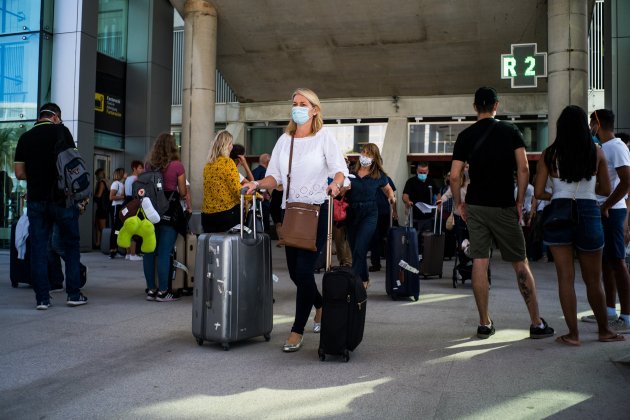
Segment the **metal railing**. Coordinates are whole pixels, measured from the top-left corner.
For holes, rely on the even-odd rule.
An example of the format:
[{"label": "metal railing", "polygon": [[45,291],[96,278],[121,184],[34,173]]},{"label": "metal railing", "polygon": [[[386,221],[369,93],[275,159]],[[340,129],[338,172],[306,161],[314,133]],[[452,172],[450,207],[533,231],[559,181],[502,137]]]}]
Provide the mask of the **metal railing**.
[{"label": "metal railing", "polygon": [[590,23],[588,40],[589,72],[589,90],[604,90],[604,35],[603,31],[604,23],[604,0],[596,0],[594,7],[592,19]]},{"label": "metal railing", "polygon": [[[183,29],[175,29],[173,33],[173,55],[172,100],[172,105],[177,106],[182,105],[183,75],[184,47],[184,33]],[[215,96],[215,103],[222,103],[238,102],[236,95],[224,79],[220,72],[216,69]]]}]

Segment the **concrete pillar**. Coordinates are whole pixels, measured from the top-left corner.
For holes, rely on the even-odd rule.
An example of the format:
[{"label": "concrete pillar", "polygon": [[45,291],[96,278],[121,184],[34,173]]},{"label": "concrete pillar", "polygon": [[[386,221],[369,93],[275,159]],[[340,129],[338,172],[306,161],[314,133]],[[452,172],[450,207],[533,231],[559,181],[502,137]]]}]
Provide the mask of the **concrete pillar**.
[{"label": "concrete pillar", "polygon": [[[98,2],[83,0],[72,2],[55,2],[51,92],[51,100],[61,107],[64,124],[69,128],[86,163],[88,171],[93,172],[94,135],[94,102],[96,63]],[[81,236],[81,251],[91,250],[93,221],[91,215],[93,211],[91,206],[79,220]]]},{"label": "concrete pillar", "polygon": [[203,200],[203,168],[205,164],[211,141],[214,136],[215,104],[215,89],[217,18],[216,10],[207,0],[187,0],[184,6],[184,51],[182,115],[182,143],[181,156],[191,185],[193,209],[200,210]]},{"label": "concrete pillar", "polygon": [[407,154],[408,128],[407,119],[403,117],[391,117],[388,121],[383,147],[381,151],[385,171],[393,181],[396,187],[397,209],[401,224],[405,222],[404,218],[405,212],[404,205],[402,201],[402,192],[409,175],[407,160]]},{"label": "concrete pillar", "polygon": [[587,10],[588,0],[556,0],[548,2],[548,97],[549,144],[553,143],[556,133],[556,122],[563,108],[568,105],[577,105],[586,110],[588,105],[588,50],[587,37],[588,33]]}]

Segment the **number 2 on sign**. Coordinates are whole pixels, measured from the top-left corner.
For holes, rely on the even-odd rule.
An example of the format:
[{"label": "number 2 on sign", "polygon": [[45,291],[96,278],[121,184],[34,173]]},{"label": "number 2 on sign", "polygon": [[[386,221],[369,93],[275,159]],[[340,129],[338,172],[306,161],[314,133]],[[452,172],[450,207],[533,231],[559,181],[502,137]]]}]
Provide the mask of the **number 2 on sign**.
[{"label": "number 2 on sign", "polygon": [[525,72],[525,76],[536,76],[535,67],[536,63],[536,59],[533,56],[529,56],[524,60],[525,64],[529,64],[529,65]]}]

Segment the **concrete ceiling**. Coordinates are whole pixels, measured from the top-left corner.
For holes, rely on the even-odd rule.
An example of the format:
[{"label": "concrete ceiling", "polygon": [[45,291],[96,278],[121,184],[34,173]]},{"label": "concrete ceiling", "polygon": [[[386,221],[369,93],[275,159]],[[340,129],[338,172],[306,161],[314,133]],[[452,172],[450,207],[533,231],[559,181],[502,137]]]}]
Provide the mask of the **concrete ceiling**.
[{"label": "concrete ceiling", "polygon": [[[287,100],[295,87],[310,87],[322,98],[350,98],[396,96],[422,96],[471,94],[480,85],[493,85],[503,92],[511,92],[509,80],[500,80],[500,54],[510,52],[510,43],[538,43],[538,51],[547,51],[547,0],[327,0],[305,1],[261,0],[211,0],[218,13],[218,37],[217,66],[242,102]],[[529,91],[547,91],[546,80],[540,79],[538,88]],[[171,0],[182,13],[184,0]]]}]

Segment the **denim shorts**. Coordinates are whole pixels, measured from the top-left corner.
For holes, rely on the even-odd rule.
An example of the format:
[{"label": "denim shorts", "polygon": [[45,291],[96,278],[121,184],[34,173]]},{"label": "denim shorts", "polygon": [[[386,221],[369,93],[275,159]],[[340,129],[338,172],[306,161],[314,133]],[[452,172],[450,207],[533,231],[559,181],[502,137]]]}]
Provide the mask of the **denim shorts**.
[{"label": "denim shorts", "polygon": [[605,243],[604,248],[604,258],[613,259],[625,259],[624,228],[624,224],[627,212],[627,209],[609,209],[607,218],[602,217],[602,221],[604,232]]},{"label": "denim shorts", "polygon": [[600,210],[595,200],[577,199],[578,215],[578,226],[562,228],[544,228],[543,235],[544,244],[548,246],[573,245],[579,250],[590,252],[599,250],[604,247],[604,234]]}]

